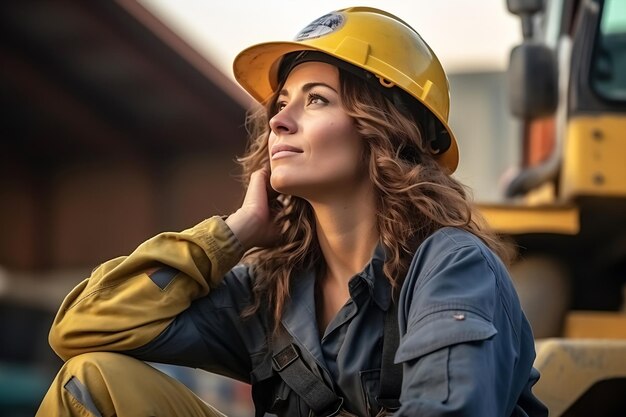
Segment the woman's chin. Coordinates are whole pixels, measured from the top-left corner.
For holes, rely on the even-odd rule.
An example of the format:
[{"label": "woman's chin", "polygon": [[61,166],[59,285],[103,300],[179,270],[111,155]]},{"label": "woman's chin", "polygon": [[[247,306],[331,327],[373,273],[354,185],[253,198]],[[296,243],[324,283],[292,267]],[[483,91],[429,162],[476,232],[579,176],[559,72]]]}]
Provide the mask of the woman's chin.
[{"label": "woman's chin", "polygon": [[292,195],[294,186],[293,182],[283,176],[276,174],[272,173],[270,180],[270,184],[273,189],[277,192],[281,194]]}]

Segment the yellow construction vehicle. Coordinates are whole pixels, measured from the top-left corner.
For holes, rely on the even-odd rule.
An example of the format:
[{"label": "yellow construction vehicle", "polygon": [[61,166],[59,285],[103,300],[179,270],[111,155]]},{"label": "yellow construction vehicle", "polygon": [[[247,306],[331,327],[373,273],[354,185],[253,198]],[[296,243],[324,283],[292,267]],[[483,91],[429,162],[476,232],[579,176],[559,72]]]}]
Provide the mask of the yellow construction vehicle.
[{"label": "yellow construction vehicle", "polygon": [[512,267],[512,275],[538,341],[536,366],[543,374],[534,392],[549,405],[551,416],[626,416],[626,304],[624,298],[626,278],[626,0],[506,0],[509,11],[521,17],[524,41],[512,50],[508,75],[511,112],[520,119],[523,155],[521,167],[508,181],[506,188],[507,203],[480,207],[493,228],[514,240],[520,251],[520,260]]}]

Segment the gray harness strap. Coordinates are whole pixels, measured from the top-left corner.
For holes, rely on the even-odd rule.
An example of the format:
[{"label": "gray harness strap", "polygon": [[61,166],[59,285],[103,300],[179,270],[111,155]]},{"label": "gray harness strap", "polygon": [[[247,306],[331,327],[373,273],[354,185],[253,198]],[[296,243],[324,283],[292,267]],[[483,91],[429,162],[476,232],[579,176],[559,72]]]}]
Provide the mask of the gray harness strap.
[{"label": "gray harness strap", "polygon": [[340,411],[343,404],[343,398],[338,396],[316,375],[312,372],[301,357],[299,348],[293,342],[291,336],[281,324],[277,334],[272,343],[273,354],[272,359],[272,368],[277,371],[283,380],[309,407],[314,412],[316,416],[323,417],[329,417],[334,416]]}]

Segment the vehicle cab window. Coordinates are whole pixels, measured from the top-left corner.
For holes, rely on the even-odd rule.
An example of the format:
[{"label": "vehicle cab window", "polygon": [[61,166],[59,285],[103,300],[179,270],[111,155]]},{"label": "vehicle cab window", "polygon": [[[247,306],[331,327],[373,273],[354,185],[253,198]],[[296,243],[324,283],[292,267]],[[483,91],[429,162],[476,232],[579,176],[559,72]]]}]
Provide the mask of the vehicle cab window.
[{"label": "vehicle cab window", "polygon": [[601,19],[594,52],[595,56],[591,73],[591,84],[595,92],[603,98],[614,101],[626,101],[626,3],[622,0],[605,0],[602,8]]}]

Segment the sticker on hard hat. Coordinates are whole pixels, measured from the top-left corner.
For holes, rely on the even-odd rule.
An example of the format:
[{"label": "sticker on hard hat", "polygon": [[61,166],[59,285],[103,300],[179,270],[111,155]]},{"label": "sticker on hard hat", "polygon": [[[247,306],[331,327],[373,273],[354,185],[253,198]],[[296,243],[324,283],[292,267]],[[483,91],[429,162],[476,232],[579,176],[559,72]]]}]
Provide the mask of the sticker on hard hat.
[{"label": "sticker on hard hat", "polygon": [[295,38],[295,41],[299,41],[321,37],[337,30],[343,25],[345,20],[343,15],[336,12],[332,12],[321,17],[312,22],[298,33]]}]

